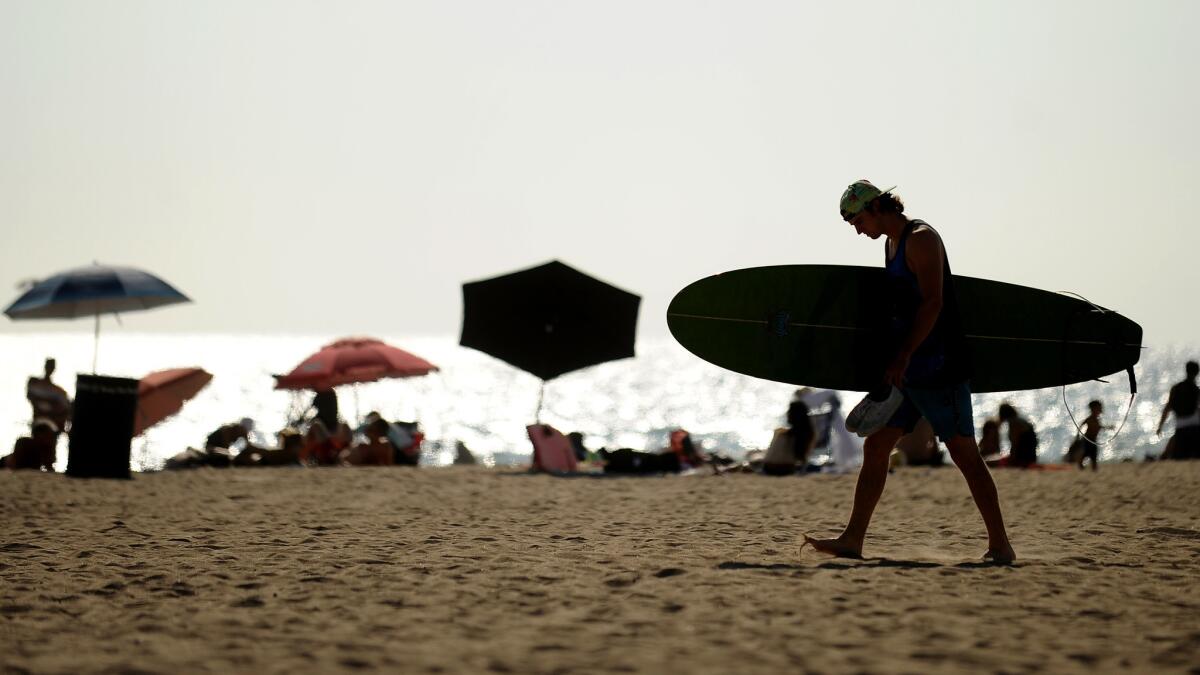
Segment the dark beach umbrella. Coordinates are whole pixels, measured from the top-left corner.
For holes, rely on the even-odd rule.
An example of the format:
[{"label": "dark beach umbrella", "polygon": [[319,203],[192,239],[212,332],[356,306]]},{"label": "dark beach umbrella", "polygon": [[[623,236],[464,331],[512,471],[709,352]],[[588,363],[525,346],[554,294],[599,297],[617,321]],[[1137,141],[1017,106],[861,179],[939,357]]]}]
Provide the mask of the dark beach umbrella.
[{"label": "dark beach umbrella", "polygon": [[13,320],[74,318],[91,315],[95,320],[95,342],[93,366],[94,372],[98,347],[100,314],[116,314],[153,308],[176,303],[191,302],[188,298],[166,282],[147,272],[135,268],[108,266],[96,264],[59,273],[35,283],[3,312]]},{"label": "dark beach umbrella", "polygon": [[464,316],[460,344],[487,353],[540,378],[544,381],[578,369],[605,362],[634,356],[634,344],[640,297],[587,275],[559,261],[552,261],[536,267],[463,285]]}]

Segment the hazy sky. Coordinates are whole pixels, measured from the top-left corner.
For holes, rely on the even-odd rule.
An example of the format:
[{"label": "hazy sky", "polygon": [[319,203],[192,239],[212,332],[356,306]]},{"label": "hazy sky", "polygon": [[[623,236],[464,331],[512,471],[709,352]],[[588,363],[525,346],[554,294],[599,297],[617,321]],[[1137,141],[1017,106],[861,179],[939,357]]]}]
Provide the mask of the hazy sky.
[{"label": "hazy sky", "polygon": [[[638,1],[222,2],[0,0],[0,303],[16,298],[18,281],[97,260],[152,270],[194,298],[194,304],[124,316],[124,330],[278,331],[327,333],[456,334],[460,325],[461,283],[557,258],[643,296],[642,334],[666,334],[664,311],[673,293],[697,278],[732,268],[785,263],[880,264],[881,244],[857,237],[838,219],[837,200],[845,184],[862,177],[897,188],[912,214],[942,231],[956,273],[1082,294],[1142,322],[1148,344],[1197,340],[1198,228],[1193,194],[1200,185],[1199,2],[767,2]],[[0,321],[0,331],[90,328],[90,323]]]}]

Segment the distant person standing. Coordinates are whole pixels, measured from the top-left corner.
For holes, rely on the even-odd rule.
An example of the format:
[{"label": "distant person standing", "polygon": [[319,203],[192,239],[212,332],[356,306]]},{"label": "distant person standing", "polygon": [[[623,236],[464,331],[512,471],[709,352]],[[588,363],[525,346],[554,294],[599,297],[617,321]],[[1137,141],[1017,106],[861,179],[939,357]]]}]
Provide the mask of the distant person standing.
[{"label": "distant person standing", "polygon": [[46,358],[44,364],[44,375],[40,377],[29,377],[27,384],[27,399],[32,407],[32,420],[44,419],[52,421],[57,429],[56,433],[66,430],[72,411],[72,407],[70,398],[65,390],[52,381],[52,376],[56,368],[56,362],[54,358]]},{"label": "distant person standing", "polygon": [[1032,424],[1020,416],[1010,403],[1003,403],[999,406],[998,415],[999,423],[1003,425],[1007,424],[1008,436],[1010,447],[1009,455],[1001,460],[999,465],[1016,468],[1027,468],[1038,463],[1037,449],[1038,443],[1036,432]]},{"label": "distant person standing", "polygon": [[1112,428],[1101,423],[1100,418],[1103,411],[1102,403],[1098,400],[1089,401],[1089,415],[1083,422],[1083,431],[1077,438],[1068,451],[1068,462],[1077,464],[1079,468],[1083,470],[1085,460],[1090,459],[1092,470],[1098,470],[1098,434],[1101,429]]},{"label": "distant person standing", "polygon": [[1172,387],[1166,404],[1162,412],[1156,433],[1160,436],[1165,422],[1172,412],[1175,416],[1175,432],[1162,455],[1162,459],[1200,459],[1200,389],[1196,381],[1200,371],[1200,364],[1194,361],[1188,361],[1185,368],[1187,378]]},{"label": "distant person standing", "polygon": [[315,418],[320,420],[324,425],[326,429],[331,431],[337,429],[340,419],[336,392],[331,388],[315,392],[311,407],[315,412]]},{"label": "distant person standing", "polygon": [[941,236],[928,223],[905,216],[905,204],[889,190],[885,191],[862,179],[850,185],[841,196],[840,215],[859,234],[875,240],[885,237],[885,283],[879,288],[890,338],[884,354],[860,354],[861,359],[879,358],[888,365],[880,373],[880,386],[860,402],[847,418],[847,428],[866,439],[850,517],[842,533],[834,539],[816,539],[805,535],[805,543],[824,553],[845,557],[861,557],[868,525],[885,487],[892,450],[903,435],[913,430],[921,416],[927,419],[962,473],[986,527],[988,538],[986,557],[1000,563],[1010,563],[1016,558],[1006,533],[995,483],[980,455],[975,437],[966,346],[948,257]]}]

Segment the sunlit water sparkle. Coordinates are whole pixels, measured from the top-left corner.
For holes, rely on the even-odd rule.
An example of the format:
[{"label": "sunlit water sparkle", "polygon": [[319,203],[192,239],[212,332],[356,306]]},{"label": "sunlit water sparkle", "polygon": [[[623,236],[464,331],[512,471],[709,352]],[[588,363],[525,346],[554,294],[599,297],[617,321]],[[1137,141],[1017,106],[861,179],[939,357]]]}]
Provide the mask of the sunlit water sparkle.
[{"label": "sunlit water sparkle", "polygon": [[[541,419],[565,431],[583,431],[589,447],[661,448],[671,428],[686,428],[707,447],[738,456],[769,443],[772,429],[781,424],[794,386],[755,379],[725,371],[694,357],[668,337],[639,340],[636,358],[599,365],[548,382]],[[132,447],[135,470],[159,469],[164,460],[189,446],[202,447],[207,434],[219,424],[251,416],[263,433],[280,429],[299,402],[292,393],[273,390],[271,374],[285,372],[337,336],[109,333],[101,337],[98,373],[135,378],[163,368],[201,366],[213,374],[213,382],[177,414],[135,439]],[[382,337],[386,341],[440,365],[441,371],[426,377],[382,381],[338,388],[341,413],[349,419],[376,409],[390,419],[419,420],[427,435],[423,463],[439,465],[451,462],[455,440],[461,440],[486,463],[508,464],[528,460],[529,446],[524,427],[534,419],[540,380],[484,354],[460,347],[453,337]],[[43,358],[53,356],[59,362],[55,380],[73,395],[76,372],[91,372],[91,333],[0,334],[0,429],[7,431],[5,447],[28,429],[29,407],[24,397],[25,378],[40,373]],[[1148,348],[1137,368],[1139,394],[1127,424],[1116,441],[1100,449],[1101,461],[1115,461],[1159,454],[1172,428],[1169,422],[1161,438],[1154,433],[1170,385],[1183,377],[1183,362],[1200,354],[1200,349],[1176,347]],[[1058,388],[974,396],[976,428],[1007,399],[1038,429],[1042,461],[1057,461],[1076,434]],[[1107,383],[1091,382],[1067,387],[1067,399],[1080,422],[1086,415],[1086,401],[1096,397],[1105,403],[1105,424],[1119,424],[1129,399],[1126,377],[1117,373]],[[842,398],[847,409],[861,395],[847,392]],[[65,468],[67,453],[64,439],[57,468]]]}]

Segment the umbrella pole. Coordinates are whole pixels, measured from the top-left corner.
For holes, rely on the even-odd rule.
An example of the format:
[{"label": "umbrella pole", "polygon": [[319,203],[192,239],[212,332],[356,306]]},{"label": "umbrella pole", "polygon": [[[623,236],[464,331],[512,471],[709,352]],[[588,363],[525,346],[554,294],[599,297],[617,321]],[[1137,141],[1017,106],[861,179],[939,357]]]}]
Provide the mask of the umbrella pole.
[{"label": "umbrella pole", "polygon": [[355,406],[355,426],[361,423],[362,420],[359,402],[359,386],[356,382],[353,387]]},{"label": "umbrella pole", "polygon": [[535,414],[535,424],[540,424],[540,413],[543,406],[543,402],[545,386],[545,381],[543,380],[540,386],[537,407]]},{"label": "umbrella pole", "polygon": [[97,370],[98,350],[98,344],[100,329],[100,316],[98,312],[94,316],[94,344],[93,365],[92,374],[95,375]]}]

